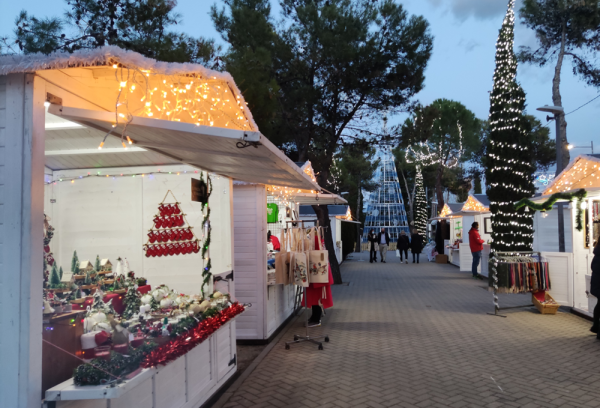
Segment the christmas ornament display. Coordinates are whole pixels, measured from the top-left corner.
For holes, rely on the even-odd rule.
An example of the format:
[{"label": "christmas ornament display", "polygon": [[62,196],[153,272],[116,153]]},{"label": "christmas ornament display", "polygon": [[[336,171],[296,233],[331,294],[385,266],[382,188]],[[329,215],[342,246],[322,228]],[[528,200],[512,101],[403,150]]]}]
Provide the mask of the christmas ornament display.
[{"label": "christmas ornament display", "polygon": [[[158,212],[154,217],[153,221],[154,227],[148,233],[148,240],[144,247],[146,257],[157,257],[196,253],[200,252],[200,242],[196,237],[193,231],[179,205],[180,205],[171,190],[168,190],[163,200],[158,207]],[[170,193],[176,201],[173,203],[164,203]]]}]

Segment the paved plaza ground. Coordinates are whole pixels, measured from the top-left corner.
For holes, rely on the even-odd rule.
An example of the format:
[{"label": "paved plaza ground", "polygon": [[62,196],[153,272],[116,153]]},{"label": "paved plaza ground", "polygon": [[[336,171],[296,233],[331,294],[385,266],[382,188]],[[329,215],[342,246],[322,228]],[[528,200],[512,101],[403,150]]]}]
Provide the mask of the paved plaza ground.
[{"label": "paved plaza ground", "polygon": [[[284,343],[305,330],[297,320],[239,387],[235,387],[225,407],[372,407],[600,407],[600,342],[589,332],[590,322],[570,313],[560,312],[556,315],[541,315],[533,308],[509,310],[506,319],[485,314],[493,309],[491,295],[486,289],[488,282],[471,280],[470,273],[462,273],[454,266],[431,263],[401,265],[391,252],[387,264],[369,264],[366,254],[357,254],[342,266],[343,279],[349,286],[335,286],[333,290],[334,306],[323,320],[323,326],[310,332],[328,334],[331,340],[321,352],[312,344],[292,345],[291,350],[284,349]],[[526,304],[531,301],[527,295],[500,295],[502,306]]]}]

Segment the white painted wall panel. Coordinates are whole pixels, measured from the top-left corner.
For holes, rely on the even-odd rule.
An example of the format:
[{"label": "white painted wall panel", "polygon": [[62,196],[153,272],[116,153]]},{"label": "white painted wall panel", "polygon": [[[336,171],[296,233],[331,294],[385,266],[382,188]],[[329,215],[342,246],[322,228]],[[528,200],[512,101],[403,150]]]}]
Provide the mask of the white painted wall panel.
[{"label": "white painted wall panel", "polygon": [[567,252],[563,253],[557,252],[542,252],[542,256],[546,259],[549,265],[551,284],[551,291],[548,291],[554,299],[560,304],[566,306],[573,306],[573,254]]},{"label": "white painted wall panel", "polygon": [[[558,235],[558,216],[557,205],[551,211],[547,212],[547,215],[544,219],[541,212],[536,212],[534,218],[534,239],[533,250],[537,252],[543,251],[548,252],[559,252]],[[565,204],[564,209],[565,252],[573,252],[573,234],[572,211]]]},{"label": "white painted wall panel", "polygon": [[213,386],[216,382],[216,377],[214,374],[214,362],[212,358],[212,351],[211,346],[213,342],[205,341],[186,354],[186,358],[187,376],[188,380],[187,385],[188,400],[193,400],[201,395],[206,393],[206,390]]},{"label": "white painted wall panel", "polygon": [[237,318],[237,338],[244,339],[265,339],[266,291],[266,192],[264,186],[254,185],[233,185],[233,200],[235,277],[236,297],[241,303],[252,303],[252,307]]}]

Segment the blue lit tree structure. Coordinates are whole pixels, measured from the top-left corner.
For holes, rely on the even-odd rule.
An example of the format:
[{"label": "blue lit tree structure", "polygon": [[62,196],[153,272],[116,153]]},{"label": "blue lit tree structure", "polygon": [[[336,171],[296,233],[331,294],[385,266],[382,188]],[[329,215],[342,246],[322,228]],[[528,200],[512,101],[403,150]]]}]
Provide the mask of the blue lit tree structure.
[{"label": "blue lit tree structure", "polygon": [[371,193],[367,203],[366,217],[362,240],[367,243],[367,234],[372,229],[378,232],[384,227],[389,235],[391,242],[396,242],[399,235],[402,230],[409,234],[409,229],[407,215],[403,201],[398,177],[393,154],[390,146],[382,146],[376,156],[380,159],[380,164],[375,174],[375,180],[378,186],[377,190]]}]

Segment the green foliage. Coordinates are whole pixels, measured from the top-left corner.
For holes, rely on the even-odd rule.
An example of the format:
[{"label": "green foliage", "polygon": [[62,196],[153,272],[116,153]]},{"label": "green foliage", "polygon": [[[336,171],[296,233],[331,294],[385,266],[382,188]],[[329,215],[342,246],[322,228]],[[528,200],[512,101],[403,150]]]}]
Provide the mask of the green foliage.
[{"label": "green foliage", "polygon": [[59,275],[61,281],[63,277],[63,270],[62,265],[59,269]]},{"label": "green foliage", "polygon": [[56,51],[71,52],[82,49],[91,49],[109,45],[113,45],[138,52],[148,57],[171,62],[197,62],[209,65],[218,49],[212,40],[195,39],[184,34],[169,31],[170,27],[181,22],[180,15],[174,12],[176,1],[162,0],[67,0],[69,8],[63,18],[50,18],[40,19],[29,15],[26,11],[22,11],[17,18],[14,41],[22,52],[27,54],[38,52],[46,54]]},{"label": "green foliage", "polygon": [[412,97],[422,88],[425,68],[431,53],[432,41],[427,22],[421,17],[411,16],[398,4],[390,0],[375,2],[364,0],[281,0],[283,24],[273,24],[268,0],[227,0],[225,10],[212,9],[212,17],[217,29],[231,47],[225,57],[226,69],[231,72],[240,86],[251,109],[258,107],[257,123],[266,136],[298,161],[310,159],[319,175],[319,184],[326,186],[334,154],[343,135],[350,135],[360,139],[371,138],[367,131],[385,109],[391,113],[410,108]]},{"label": "green foliage", "polygon": [[74,251],[71,264],[71,272],[74,274],[78,274],[79,272],[79,261],[76,250]]},{"label": "green foliage", "polygon": [[141,305],[141,295],[139,291],[134,286],[130,286],[127,291],[124,301],[126,307],[122,314],[123,318],[130,319],[134,314],[138,313]]},{"label": "green foliage", "polygon": [[101,265],[99,255],[97,255],[95,262],[94,270],[97,272],[99,272],[101,268]]},{"label": "green foliage", "polygon": [[398,149],[402,150],[411,147],[413,154],[405,160],[425,167],[431,166],[435,167],[435,186],[438,204],[438,209],[444,206],[443,187],[444,174],[447,169],[455,167],[459,164],[473,160],[481,149],[481,142],[483,135],[483,129],[482,122],[469,110],[459,102],[445,99],[437,99],[430,105],[423,107],[419,106],[411,117],[395,130],[400,136]]},{"label": "green foliage", "polygon": [[90,363],[85,363],[77,367],[73,373],[73,379],[75,384],[79,386],[86,385],[98,385],[117,380],[119,382],[125,380],[124,376],[134,371],[139,367],[145,356],[157,347],[156,343],[150,341],[146,341],[136,349],[130,346],[126,356],[117,352],[111,351],[111,357],[109,361],[101,359],[92,359]]},{"label": "green foliage", "polygon": [[577,198],[576,213],[576,228],[578,231],[582,231],[583,227],[582,215],[583,211],[581,207],[582,201],[587,195],[587,190],[581,189],[572,193],[564,193],[566,192],[552,194],[544,203],[537,204],[525,197],[514,204],[515,209],[517,210],[523,207],[527,207],[532,209],[535,211],[550,211],[558,200],[566,200],[570,202]]},{"label": "green foliage", "polygon": [[560,53],[561,45],[564,40],[564,55],[571,58],[574,72],[590,85],[600,87],[600,70],[596,64],[600,49],[600,0],[524,0],[520,13],[522,23],[535,32],[540,47],[534,50],[529,47],[521,47],[518,56],[520,61],[531,63],[543,66],[555,60]]},{"label": "green foliage", "polygon": [[60,284],[61,284],[61,280],[59,272],[56,261],[55,261],[53,265],[52,265],[50,277],[50,288],[59,288]]},{"label": "green foliage", "polygon": [[512,203],[524,198],[531,197],[535,191],[533,183],[533,174],[535,170],[533,140],[527,120],[522,113],[525,106],[525,93],[516,81],[517,63],[513,50],[514,34],[514,16],[512,8],[515,0],[511,0],[504,22],[498,37],[496,53],[496,69],[494,75],[494,84],[490,99],[490,129],[487,141],[485,166],[487,190],[492,216],[492,250],[514,252],[531,250],[533,242],[533,221],[532,214],[524,212],[524,208],[516,211]]}]

